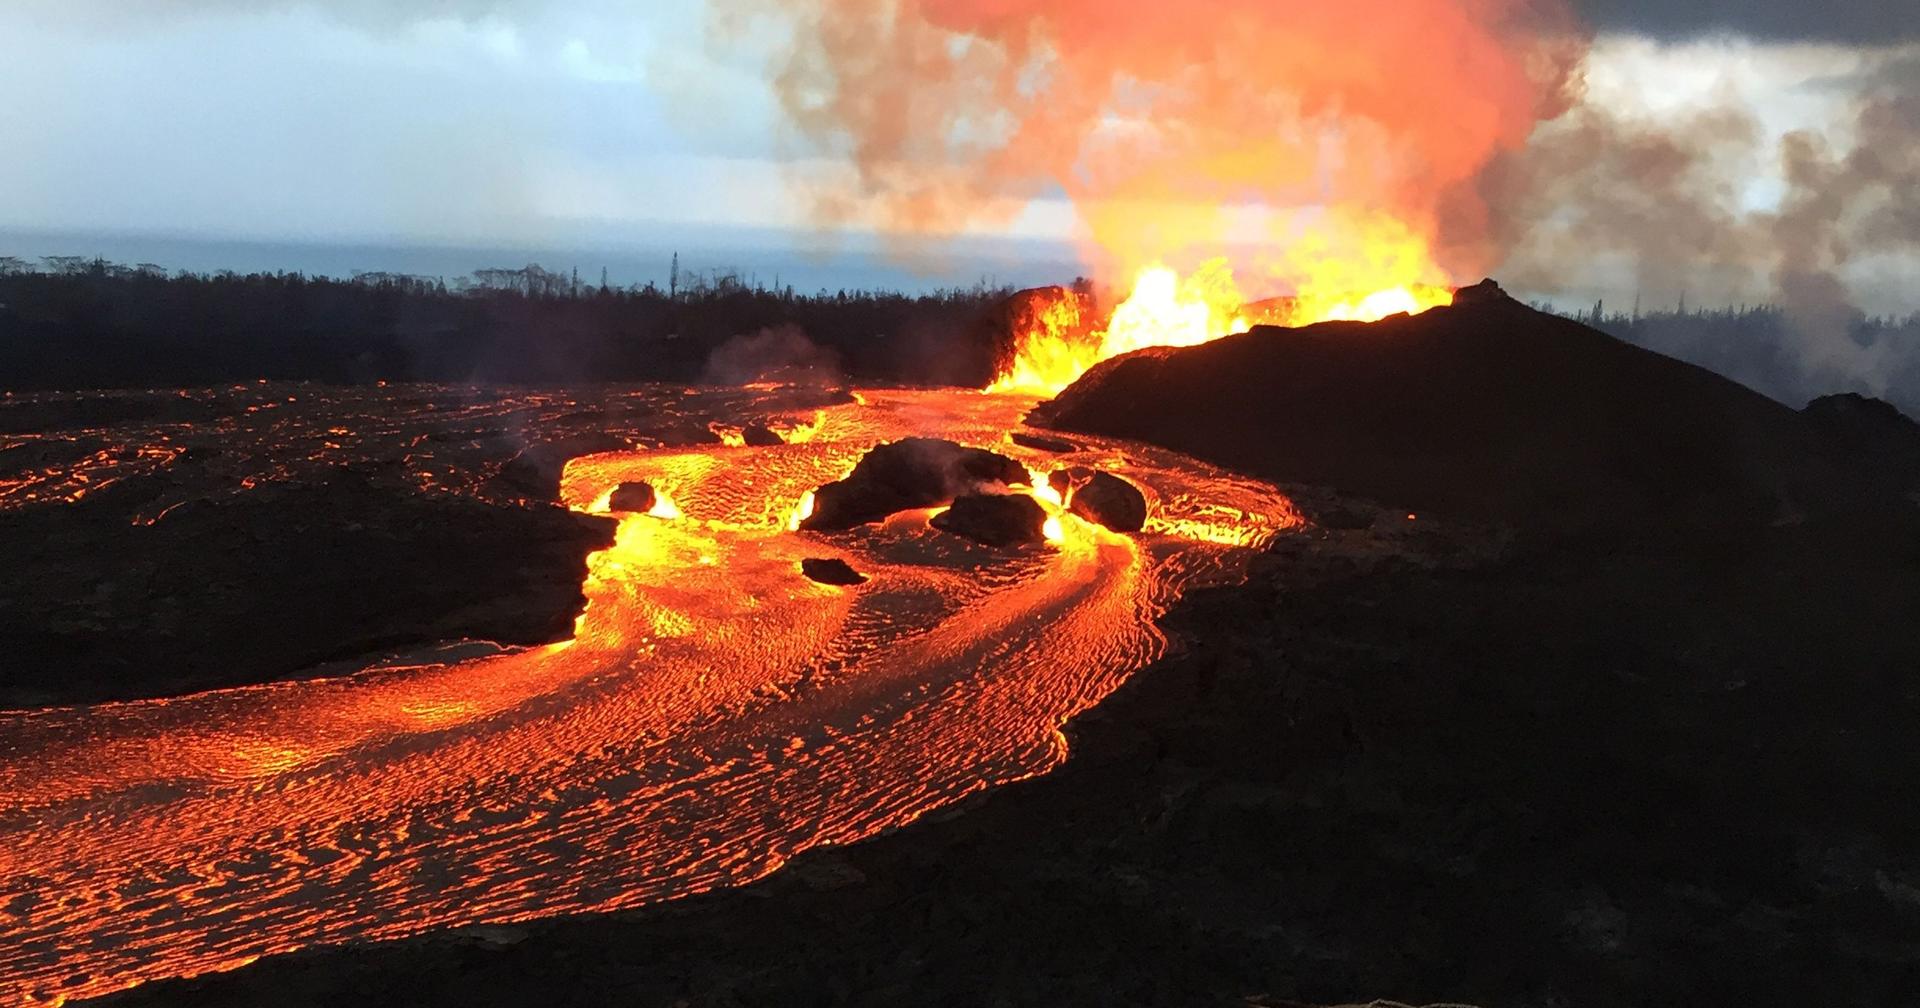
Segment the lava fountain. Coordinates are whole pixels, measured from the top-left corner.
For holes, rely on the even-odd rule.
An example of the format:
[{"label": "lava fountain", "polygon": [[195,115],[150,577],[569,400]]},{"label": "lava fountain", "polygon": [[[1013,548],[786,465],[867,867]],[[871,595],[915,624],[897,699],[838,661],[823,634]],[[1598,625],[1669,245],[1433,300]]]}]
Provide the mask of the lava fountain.
[{"label": "lava fountain", "polygon": [[989,388],[996,391],[1050,395],[1058,393],[1099,362],[1143,348],[1192,346],[1245,330],[1252,324],[1299,326],[1325,321],[1375,321],[1397,313],[1413,314],[1453,303],[1453,288],[1425,280],[1440,273],[1421,253],[1414,269],[1368,269],[1365,264],[1383,261],[1379,255],[1329,265],[1326,282],[1306,286],[1296,294],[1248,303],[1241,295],[1226,258],[1211,259],[1185,278],[1171,268],[1158,264],[1139,271],[1129,295],[1116,306],[1102,327],[1088,321],[1091,306],[1076,292],[1064,291],[1032,309],[1014,333],[1010,355]]}]

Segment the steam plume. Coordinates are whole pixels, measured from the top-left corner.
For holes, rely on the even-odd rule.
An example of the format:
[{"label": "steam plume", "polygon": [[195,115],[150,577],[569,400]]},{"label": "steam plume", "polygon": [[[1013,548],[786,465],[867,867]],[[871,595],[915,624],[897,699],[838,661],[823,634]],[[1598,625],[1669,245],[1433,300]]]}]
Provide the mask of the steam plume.
[{"label": "steam plume", "polygon": [[1803,131],[1788,135],[1781,146],[1782,164],[1790,189],[1769,229],[1779,256],[1772,275],[1794,325],[1819,339],[1820,345],[1838,347],[1846,323],[1859,312],[1839,271],[1860,252],[1920,250],[1920,53],[1910,58],[1883,69],[1858,102],[1851,149],[1836,153],[1820,136]]},{"label": "steam plume", "polygon": [[817,346],[798,325],[786,324],[732,337],[711,352],[702,379],[711,384],[735,385],[764,380],[777,380],[821,387],[838,384],[842,381],[839,356],[831,349]]},{"label": "steam plume", "polygon": [[[1885,391],[1884,348],[1860,345],[1851,338],[1852,322],[1863,313],[1847,276],[1849,266],[1872,254],[1920,254],[1920,50],[1879,58],[1858,80],[1838,81],[1852,92],[1851,106],[1832,134],[1800,129],[1776,140],[1766,135],[1751,110],[1729,104],[1655,122],[1635,120],[1587,103],[1542,130],[1526,149],[1498,157],[1476,184],[1479,204],[1500,209],[1485,234],[1508,282],[1527,290],[1550,291],[1591,278],[1595,260],[1607,256],[1632,261],[1640,289],[1670,293],[1677,282],[1709,290],[1745,292],[1783,308],[1805,373],[1877,392]],[[1742,187],[1772,168],[1785,185],[1776,205],[1755,205]]]}]

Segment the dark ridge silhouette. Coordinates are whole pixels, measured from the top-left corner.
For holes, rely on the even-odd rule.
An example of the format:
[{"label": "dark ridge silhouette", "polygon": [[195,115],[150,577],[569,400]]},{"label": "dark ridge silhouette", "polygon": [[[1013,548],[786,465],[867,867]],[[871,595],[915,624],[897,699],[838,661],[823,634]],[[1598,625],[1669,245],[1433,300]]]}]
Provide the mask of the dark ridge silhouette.
[{"label": "dark ridge silhouette", "polygon": [[1894,493],[1920,494],[1920,424],[1903,414],[1889,402],[1850,392],[1817,398],[1801,412],[1826,437],[1840,455],[1882,487]]},{"label": "dark ridge silhouette", "polygon": [[[816,372],[823,361],[867,383],[983,385],[1013,357],[1013,333],[1032,327],[1038,311],[1071,293],[1083,316],[1072,335],[1089,339],[1112,295],[1088,281],[1012,293],[987,286],[922,295],[761,287],[729,274],[676,278],[670,289],[592,285],[544,268],[486,269],[456,280],[367,272],[346,280],[291,274],[171,274],[155,264],[128,266],[82,257],[53,257],[37,270],[18,257],[0,256],[0,391],[189,387],[268,379],[364,385],[378,380],[525,385],[610,381],[736,382],[754,379],[741,365]],[[1920,317],[1855,319],[1840,353],[1814,354],[1782,309],[1768,305],[1623,314],[1599,304],[1567,316],[1633,343],[1706,367],[1792,406],[1837,390],[1876,394],[1908,412],[1920,412]]]},{"label": "dark ridge silhouette", "polygon": [[1328,486],[1403,507],[1552,532],[1659,521],[1699,528],[1783,521],[1853,503],[1860,495],[1858,480],[1800,414],[1730,380],[1512,301],[1490,282],[1463,290],[1456,306],[1372,323],[1327,323],[1296,329],[1264,327],[1194,348],[1141,351],[1100,364],[1031,419],[1048,427],[1146,440],[1275,481]]}]

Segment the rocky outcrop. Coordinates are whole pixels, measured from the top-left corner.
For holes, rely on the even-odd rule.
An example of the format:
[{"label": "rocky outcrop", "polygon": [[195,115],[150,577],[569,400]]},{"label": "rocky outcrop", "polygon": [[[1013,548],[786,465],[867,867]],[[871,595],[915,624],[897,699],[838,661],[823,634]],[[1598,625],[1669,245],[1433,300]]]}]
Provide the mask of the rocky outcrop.
[{"label": "rocky outcrop", "polygon": [[1885,488],[1900,494],[1920,493],[1920,425],[1886,401],[1852,392],[1815,398],[1801,412],[1822,435],[1836,454]]},{"label": "rocky outcrop", "polygon": [[1014,444],[1036,450],[1059,454],[1071,453],[1078,450],[1078,445],[1066,439],[1035,434],[1023,431],[1016,431],[1010,434],[1010,439]]},{"label": "rocky outcrop", "polygon": [[879,445],[867,453],[848,476],[816,490],[813,514],[801,522],[801,528],[811,530],[842,530],[881,520],[899,511],[942,505],[984,486],[1022,484],[1030,477],[1023,465],[1005,455],[940,439],[910,438]]},{"label": "rocky outcrop", "polygon": [[801,562],[802,573],[810,579],[818,583],[836,586],[853,586],[866,583],[870,579],[857,571],[843,559],[835,558],[804,558]]},{"label": "rocky outcrop", "polygon": [[1047,484],[1062,500],[1069,499],[1074,489],[1087,483],[1096,471],[1084,466],[1059,467],[1047,475]]},{"label": "rocky outcrop", "polygon": [[1031,497],[1024,494],[967,494],[956,498],[950,508],[932,518],[931,523],[935,528],[994,547],[1006,547],[1042,543],[1045,539],[1044,528],[1047,517],[1043,508]]},{"label": "rocky outcrop", "polygon": [[1499,284],[1493,278],[1485,278],[1478,283],[1455,289],[1453,305],[1457,307],[1470,307],[1503,303],[1515,303]]},{"label": "rocky outcrop", "polygon": [[784,439],[777,433],[763,424],[749,424],[742,428],[742,437],[745,445],[752,447],[768,447],[781,445],[785,443]]},{"label": "rocky outcrop", "polygon": [[1095,472],[1086,483],[1073,491],[1069,509],[1076,515],[1117,532],[1129,533],[1141,531],[1147,516],[1147,502],[1143,493],[1129,481],[1105,472]]},{"label": "rocky outcrop", "polygon": [[608,505],[610,511],[617,513],[643,514],[654,509],[658,499],[657,493],[651,485],[643,481],[633,481],[620,483],[610,495]]}]

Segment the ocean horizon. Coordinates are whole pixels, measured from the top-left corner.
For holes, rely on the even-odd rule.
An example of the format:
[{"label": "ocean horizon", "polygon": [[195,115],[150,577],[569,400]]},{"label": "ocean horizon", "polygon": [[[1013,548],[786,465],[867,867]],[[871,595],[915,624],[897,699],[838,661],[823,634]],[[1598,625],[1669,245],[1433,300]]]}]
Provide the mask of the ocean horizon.
[{"label": "ocean horizon", "polygon": [[870,235],[836,237],[830,245],[819,236],[781,231],[718,230],[711,234],[603,242],[584,240],[550,243],[444,243],[411,239],[268,239],[180,233],[59,230],[0,227],[0,257],[12,256],[36,264],[51,256],[87,256],[127,265],[154,264],[172,272],[295,273],[346,280],[366,273],[391,273],[453,281],[491,267],[515,269],[532,264],[560,273],[577,271],[582,285],[598,285],[603,277],[613,287],[667,286],[677,258],[681,282],[732,274],[751,287],[791,288],[802,293],[844,290],[882,290],[921,293],[953,288],[1034,286],[1068,282],[1087,271],[1069,244],[1036,240],[964,239],[910,262],[890,252]]}]

